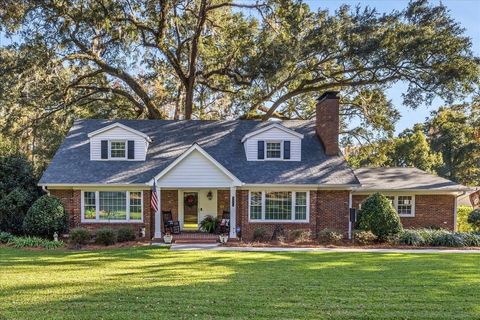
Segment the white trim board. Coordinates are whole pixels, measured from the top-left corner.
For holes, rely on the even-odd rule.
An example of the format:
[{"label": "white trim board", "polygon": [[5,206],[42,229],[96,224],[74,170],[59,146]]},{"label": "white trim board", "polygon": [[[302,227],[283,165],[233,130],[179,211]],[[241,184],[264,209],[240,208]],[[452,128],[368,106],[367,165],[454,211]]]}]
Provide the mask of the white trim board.
[{"label": "white trim board", "polygon": [[152,142],[151,138],[147,135],[139,131],[129,127],[120,123],[117,122],[89,133],[88,136],[90,138],[101,133],[117,127],[121,128],[144,138],[149,142]]},{"label": "white trim board", "polygon": [[274,123],[265,127],[254,131],[247,134],[241,139],[241,143],[243,143],[248,139],[263,132],[267,131],[273,128],[276,128],[283,131],[293,135],[301,139],[303,139],[304,135],[297,132],[291,129],[287,128],[282,125],[278,123]]}]

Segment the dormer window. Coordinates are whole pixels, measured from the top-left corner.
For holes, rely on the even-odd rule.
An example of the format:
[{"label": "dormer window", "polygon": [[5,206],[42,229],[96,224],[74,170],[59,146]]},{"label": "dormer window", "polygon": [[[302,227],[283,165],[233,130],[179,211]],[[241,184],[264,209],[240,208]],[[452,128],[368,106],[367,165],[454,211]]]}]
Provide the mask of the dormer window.
[{"label": "dormer window", "polygon": [[282,157],[282,146],[281,142],[273,142],[267,141],[266,144],[266,159],[281,159]]},{"label": "dormer window", "polygon": [[125,159],[126,157],[126,142],[124,141],[110,141],[110,158],[113,159]]}]

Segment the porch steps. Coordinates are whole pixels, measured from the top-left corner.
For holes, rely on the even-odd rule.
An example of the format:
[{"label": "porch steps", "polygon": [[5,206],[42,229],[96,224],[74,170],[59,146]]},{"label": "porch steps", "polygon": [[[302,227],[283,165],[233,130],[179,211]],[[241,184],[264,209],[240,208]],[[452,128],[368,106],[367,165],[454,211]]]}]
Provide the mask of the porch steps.
[{"label": "porch steps", "polygon": [[[183,232],[180,234],[174,234],[173,236],[172,243],[181,244],[212,244],[217,243],[219,239],[218,235],[199,232]],[[158,238],[152,240],[152,242],[157,243],[162,243],[164,239],[156,239]],[[231,238],[227,241],[232,242],[237,242],[240,240]]]},{"label": "porch steps", "polygon": [[208,244],[217,243],[217,240],[215,239],[179,239],[175,240],[174,238],[173,242],[176,244]]}]

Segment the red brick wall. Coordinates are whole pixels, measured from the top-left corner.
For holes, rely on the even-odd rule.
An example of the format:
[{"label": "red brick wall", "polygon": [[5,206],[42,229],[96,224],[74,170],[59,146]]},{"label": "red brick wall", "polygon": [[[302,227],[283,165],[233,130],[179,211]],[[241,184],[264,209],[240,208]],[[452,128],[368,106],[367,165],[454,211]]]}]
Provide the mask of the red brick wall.
[{"label": "red brick wall", "polygon": [[259,228],[263,228],[267,230],[267,234],[272,235],[274,230],[277,225],[281,225],[286,231],[292,230],[303,229],[311,230],[312,234],[315,235],[321,230],[325,228],[331,228],[339,230],[345,233],[348,231],[348,203],[349,191],[310,191],[310,219],[308,223],[282,223],[260,222],[248,222],[248,190],[239,190],[237,193],[237,224],[240,225],[242,234],[241,235],[243,240],[248,241],[252,240],[255,229]]},{"label": "red brick wall", "polygon": [[69,228],[81,227],[86,228],[94,232],[96,229],[107,226],[116,229],[127,226],[132,228],[137,236],[138,238],[140,235],[140,228],[145,227],[146,235],[145,239],[150,239],[152,236],[152,218],[150,206],[150,194],[149,190],[144,190],[143,193],[144,221],[136,223],[108,223],[110,222],[84,223],[81,222],[81,190],[53,189],[55,190],[50,190],[51,195],[58,197],[64,205],[66,211],[69,215]]},{"label": "red brick wall", "polygon": [[[415,195],[415,217],[401,217],[400,219],[404,228],[413,228],[436,227],[454,230],[454,209],[455,197],[452,195]],[[369,196],[366,195],[354,195],[352,200],[354,208],[359,208],[359,204]]]}]

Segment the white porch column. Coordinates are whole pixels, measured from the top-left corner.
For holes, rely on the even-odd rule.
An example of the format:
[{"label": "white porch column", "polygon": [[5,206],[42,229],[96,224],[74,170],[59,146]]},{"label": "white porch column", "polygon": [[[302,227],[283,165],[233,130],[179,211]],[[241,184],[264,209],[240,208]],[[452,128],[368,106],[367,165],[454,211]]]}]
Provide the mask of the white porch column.
[{"label": "white porch column", "polygon": [[237,202],[236,195],[236,187],[232,186],[231,188],[230,186],[230,232],[229,237],[236,238],[236,206]]},{"label": "white porch column", "polygon": [[162,237],[161,230],[161,188],[157,186],[156,193],[157,191],[158,204],[158,208],[155,213],[155,229],[154,238],[160,238]]}]

